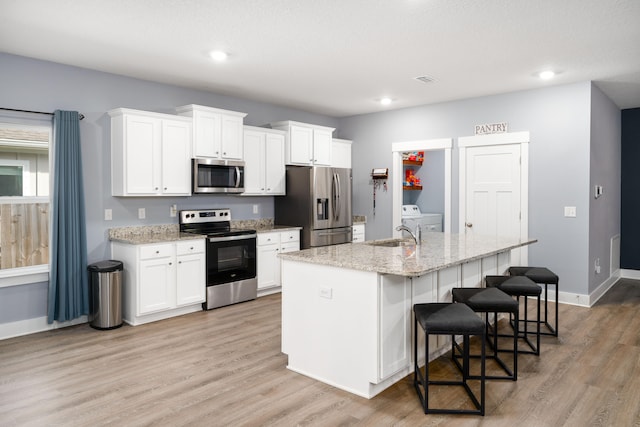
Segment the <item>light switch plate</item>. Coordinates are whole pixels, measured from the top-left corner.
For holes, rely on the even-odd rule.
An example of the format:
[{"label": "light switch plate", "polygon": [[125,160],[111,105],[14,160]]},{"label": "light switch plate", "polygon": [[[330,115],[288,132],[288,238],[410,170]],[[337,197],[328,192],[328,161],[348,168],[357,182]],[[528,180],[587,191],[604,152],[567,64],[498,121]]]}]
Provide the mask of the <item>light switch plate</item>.
[{"label": "light switch plate", "polygon": [[146,212],[145,208],[139,208],[138,211],[138,218],[141,219],[145,219],[146,217]]},{"label": "light switch plate", "polygon": [[104,220],[107,221],[111,221],[112,219],[112,209],[105,209],[104,212]]},{"label": "light switch plate", "polygon": [[564,209],[564,216],[567,217],[576,217],[576,207],[574,206],[565,206]]}]

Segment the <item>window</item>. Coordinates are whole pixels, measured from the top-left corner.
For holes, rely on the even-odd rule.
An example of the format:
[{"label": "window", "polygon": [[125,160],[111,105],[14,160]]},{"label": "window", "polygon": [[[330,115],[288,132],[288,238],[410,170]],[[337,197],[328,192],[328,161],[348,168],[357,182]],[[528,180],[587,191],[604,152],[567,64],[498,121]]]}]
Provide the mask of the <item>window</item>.
[{"label": "window", "polygon": [[9,270],[26,268],[36,266],[45,266],[48,270],[49,256],[49,213],[50,209],[49,190],[49,149],[52,130],[49,123],[36,125],[6,122],[7,118],[0,116],[0,273],[0,277],[6,277]]}]

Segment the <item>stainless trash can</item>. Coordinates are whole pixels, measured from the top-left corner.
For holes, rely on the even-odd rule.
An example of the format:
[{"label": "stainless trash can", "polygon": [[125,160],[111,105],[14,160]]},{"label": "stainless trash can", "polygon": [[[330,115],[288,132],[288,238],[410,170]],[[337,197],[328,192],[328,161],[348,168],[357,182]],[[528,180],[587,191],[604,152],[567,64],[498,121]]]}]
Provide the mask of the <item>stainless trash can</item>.
[{"label": "stainless trash can", "polygon": [[88,270],[90,274],[90,311],[89,318],[90,326],[96,329],[113,329],[122,326],[122,282],[123,262],[114,260],[105,260],[89,265]]}]

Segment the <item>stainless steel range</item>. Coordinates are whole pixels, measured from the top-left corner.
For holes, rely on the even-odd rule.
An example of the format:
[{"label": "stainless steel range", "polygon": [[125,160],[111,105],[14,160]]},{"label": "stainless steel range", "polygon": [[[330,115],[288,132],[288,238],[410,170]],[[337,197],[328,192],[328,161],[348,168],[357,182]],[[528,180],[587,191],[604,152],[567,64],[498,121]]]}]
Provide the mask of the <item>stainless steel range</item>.
[{"label": "stainless steel range", "polygon": [[209,209],[207,210],[188,210],[180,211],[180,231],[183,232],[207,235],[206,256],[206,282],[207,286],[206,301],[203,305],[203,309],[207,310],[257,298],[256,259],[256,230],[249,230],[231,229],[231,214],[230,209]]}]

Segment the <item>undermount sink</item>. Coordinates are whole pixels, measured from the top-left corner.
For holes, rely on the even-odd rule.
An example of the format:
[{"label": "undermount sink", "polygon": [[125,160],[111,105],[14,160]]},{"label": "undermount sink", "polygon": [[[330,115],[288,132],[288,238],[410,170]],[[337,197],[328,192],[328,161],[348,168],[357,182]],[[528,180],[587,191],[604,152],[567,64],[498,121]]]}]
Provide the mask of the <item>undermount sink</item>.
[{"label": "undermount sink", "polygon": [[415,244],[414,240],[400,239],[388,239],[386,240],[382,240],[372,241],[366,242],[370,245],[376,246],[391,247],[410,246]]}]

